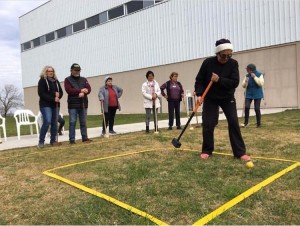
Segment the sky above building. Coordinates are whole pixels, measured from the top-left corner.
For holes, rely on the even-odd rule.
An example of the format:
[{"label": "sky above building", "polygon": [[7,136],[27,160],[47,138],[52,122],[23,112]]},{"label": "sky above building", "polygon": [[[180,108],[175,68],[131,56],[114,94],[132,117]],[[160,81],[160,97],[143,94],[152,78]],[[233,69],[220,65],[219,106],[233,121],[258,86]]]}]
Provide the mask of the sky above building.
[{"label": "sky above building", "polygon": [[[22,85],[21,57],[19,27],[19,17],[41,5],[49,0],[0,0],[0,25],[1,29],[0,36],[0,48],[1,52],[0,57],[0,88],[1,88],[8,84],[12,84],[21,89]],[[39,75],[36,75],[38,79]]]}]

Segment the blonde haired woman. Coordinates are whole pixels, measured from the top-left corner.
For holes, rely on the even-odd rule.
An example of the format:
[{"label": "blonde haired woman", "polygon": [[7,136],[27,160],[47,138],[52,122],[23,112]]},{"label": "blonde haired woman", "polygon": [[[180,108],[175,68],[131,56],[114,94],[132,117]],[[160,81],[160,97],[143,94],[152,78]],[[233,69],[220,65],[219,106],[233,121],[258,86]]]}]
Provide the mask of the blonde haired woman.
[{"label": "blonde haired woman", "polygon": [[60,104],[60,100],[63,95],[63,92],[59,82],[56,75],[55,70],[52,66],[45,66],[42,70],[40,75],[40,79],[38,83],[38,94],[40,98],[39,103],[40,111],[43,117],[43,122],[40,133],[39,139],[38,148],[43,148],[45,141],[45,137],[49,127],[51,124],[50,137],[50,144],[53,145],[56,140],[57,123],[56,122],[57,118],[57,114],[59,111]]}]

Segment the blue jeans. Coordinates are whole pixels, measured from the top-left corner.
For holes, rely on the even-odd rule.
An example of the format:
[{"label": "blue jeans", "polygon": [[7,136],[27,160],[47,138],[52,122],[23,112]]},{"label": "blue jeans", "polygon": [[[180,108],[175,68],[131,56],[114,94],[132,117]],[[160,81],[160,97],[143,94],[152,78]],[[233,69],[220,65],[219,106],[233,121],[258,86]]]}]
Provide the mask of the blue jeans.
[{"label": "blue jeans", "polygon": [[50,144],[53,144],[55,141],[57,128],[57,122],[56,124],[57,118],[57,114],[59,111],[59,107],[58,109],[49,107],[42,107],[44,108],[40,108],[41,113],[43,117],[43,122],[40,133],[39,138],[39,142],[40,144],[44,144],[45,142],[45,137],[49,127],[51,124],[50,135]]},{"label": "blue jeans", "polygon": [[87,138],[87,132],[86,121],[87,109],[68,109],[69,115],[69,141],[71,142],[75,142],[75,132],[77,119],[77,115],[79,116],[80,130],[82,138],[82,140],[86,140]]}]

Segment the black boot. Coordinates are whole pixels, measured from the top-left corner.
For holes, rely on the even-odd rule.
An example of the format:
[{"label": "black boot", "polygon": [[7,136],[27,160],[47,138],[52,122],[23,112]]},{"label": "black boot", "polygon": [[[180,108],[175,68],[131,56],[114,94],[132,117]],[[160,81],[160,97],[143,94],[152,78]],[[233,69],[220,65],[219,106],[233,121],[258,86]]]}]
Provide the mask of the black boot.
[{"label": "black boot", "polygon": [[62,129],[64,125],[60,124],[59,126],[58,133],[60,135],[62,135]]},{"label": "black boot", "polygon": [[149,130],[149,126],[146,126],[146,133],[147,133],[151,132]]},{"label": "black boot", "polygon": [[245,108],[245,116],[244,127],[247,127],[248,125],[249,116],[250,108]]},{"label": "black boot", "polygon": [[256,110],[255,109],[256,114],[257,128],[260,128],[261,126],[261,114],[260,109]]}]

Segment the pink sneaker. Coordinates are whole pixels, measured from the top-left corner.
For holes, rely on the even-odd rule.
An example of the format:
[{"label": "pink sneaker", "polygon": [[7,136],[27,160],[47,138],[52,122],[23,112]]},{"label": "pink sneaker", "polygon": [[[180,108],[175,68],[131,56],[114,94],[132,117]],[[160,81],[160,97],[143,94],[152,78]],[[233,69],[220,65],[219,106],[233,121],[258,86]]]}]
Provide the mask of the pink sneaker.
[{"label": "pink sneaker", "polygon": [[240,157],[241,160],[246,161],[250,161],[251,160],[250,156],[246,155],[244,155]]},{"label": "pink sneaker", "polygon": [[209,155],[205,153],[201,153],[200,156],[201,159],[205,159],[209,158]]}]

